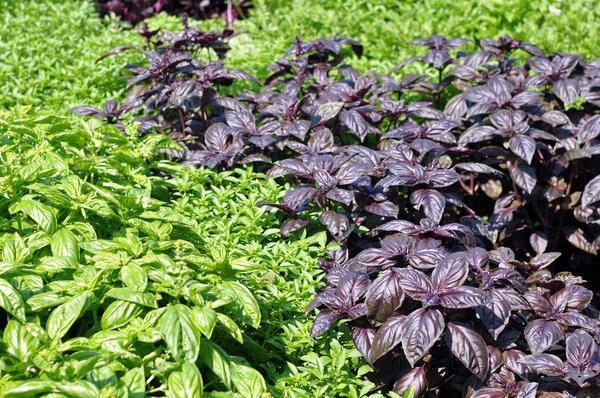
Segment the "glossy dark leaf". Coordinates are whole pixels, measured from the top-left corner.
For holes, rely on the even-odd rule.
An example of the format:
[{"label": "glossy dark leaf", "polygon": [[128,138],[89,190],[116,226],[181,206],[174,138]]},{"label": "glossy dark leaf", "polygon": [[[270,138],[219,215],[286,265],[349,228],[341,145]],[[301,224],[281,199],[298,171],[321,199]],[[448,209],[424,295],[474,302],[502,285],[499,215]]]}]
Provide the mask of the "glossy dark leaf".
[{"label": "glossy dark leaf", "polygon": [[485,301],[485,295],[480,289],[468,286],[462,286],[453,288],[440,295],[440,303],[443,307],[458,309],[475,307],[483,305]]},{"label": "glossy dark leaf", "polygon": [[559,342],[563,337],[562,331],[559,325],[555,322],[542,319],[537,319],[528,323],[527,327],[524,330],[524,335],[528,343],[530,349],[532,353],[537,354],[543,353],[553,345]]},{"label": "glossy dark leaf", "polygon": [[520,163],[510,168],[510,175],[513,180],[517,186],[523,190],[526,194],[531,194],[537,183],[537,179],[535,171],[532,167],[524,163]]},{"label": "glossy dark leaf", "polygon": [[589,366],[598,361],[597,355],[598,351],[598,346],[592,337],[587,333],[582,330],[578,330],[566,338],[566,357],[570,366],[582,369]]},{"label": "glossy dark leaf", "polygon": [[292,233],[304,227],[308,224],[308,220],[297,219],[287,220],[284,224],[283,223],[280,229],[282,235],[285,237],[289,236]]},{"label": "glossy dark leaf", "polygon": [[336,321],[342,317],[342,313],[336,310],[324,309],[317,315],[314,321],[313,326],[309,335],[314,338],[321,335],[331,328]]},{"label": "glossy dark leaf", "polygon": [[535,153],[536,148],[536,144],[534,139],[528,136],[522,134],[518,134],[510,138],[509,142],[509,146],[513,153],[517,154],[521,158],[530,164]]},{"label": "glossy dark leaf", "polygon": [[436,266],[432,274],[431,278],[435,291],[439,293],[447,292],[462,285],[468,276],[468,267],[464,253],[455,253],[449,255]]},{"label": "glossy dark leaf", "polygon": [[441,220],[446,202],[445,197],[437,191],[429,189],[425,189],[412,192],[410,199],[412,204],[419,208],[423,208],[424,215],[438,222]]},{"label": "glossy dark leaf", "polygon": [[584,189],[582,195],[581,200],[583,207],[588,206],[596,202],[600,201],[600,175],[595,177],[587,183]]},{"label": "glossy dark leaf", "polygon": [[402,338],[402,347],[405,355],[410,364],[414,367],[415,363],[422,358],[439,338],[443,332],[445,324],[443,316],[438,309],[421,308],[412,312],[406,319],[403,325]]},{"label": "glossy dark leaf", "polygon": [[398,272],[400,285],[402,289],[407,295],[416,300],[421,300],[422,295],[434,292],[434,287],[428,277],[420,271],[409,268],[399,269]]},{"label": "glossy dark leaf", "polygon": [[407,391],[412,388],[415,397],[421,396],[427,389],[427,375],[426,368],[421,366],[422,367],[416,367],[400,377],[398,379],[394,384],[393,388],[394,392],[401,395]]},{"label": "glossy dark leaf", "polygon": [[446,344],[450,347],[453,354],[476,376],[481,380],[485,380],[489,371],[489,357],[485,342],[481,336],[467,327],[449,322],[448,325],[448,332],[446,336]]},{"label": "glossy dark leaf", "polygon": [[499,334],[503,331],[507,324],[511,313],[511,304],[507,297],[503,293],[502,289],[492,289],[486,293],[486,299],[485,304],[476,308],[477,314],[492,336],[497,339]]},{"label": "glossy dark leaf", "polygon": [[368,125],[364,118],[362,117],[360,113],[354,110],[345,110],[340,113],[340,121],[349,129],[363,142],[368,130]]},{"label": "glossy dark leaf", "polygon": [[401,342],[404,324],[406,320],[406,316],[400,315],[398,316],[391,317],[384,322],[374,335],[369,353],[368,359],[371,364],[393,349]]},{"label": "glossy dark leaf", "polygon": [[544,374],[550,376],[563,376],[565,372],[564,365],[562,360],[556,356],[551,354],[535,354],[526,356],[519,361],[530,369],[536,372]]},{"label": "glossy dark leaf", "polygon": [[333,211],[328,211],[321,214],[320,218],[320,222],[326,226],[328,230],[338,242],[339,242],[345,239],[351,231],[351,227],[350,223],[348,219],[345,215],[337,213]]},{"label": "glossy dark leaf", "polygon": [[399,274],[394,270],[390,270],[377,277],[370,286],[366,294],[365,301],[367,316],[374,319],[379,322],[384,322],[401,304],[404,298],[404,294],[401,288]]},{"label": "glossy dark leaf", "polygon": [[366,360],[368,360],[369,351],[376,331],[372,328],[352,327],[352,337],[354,344],[357,349]]}]

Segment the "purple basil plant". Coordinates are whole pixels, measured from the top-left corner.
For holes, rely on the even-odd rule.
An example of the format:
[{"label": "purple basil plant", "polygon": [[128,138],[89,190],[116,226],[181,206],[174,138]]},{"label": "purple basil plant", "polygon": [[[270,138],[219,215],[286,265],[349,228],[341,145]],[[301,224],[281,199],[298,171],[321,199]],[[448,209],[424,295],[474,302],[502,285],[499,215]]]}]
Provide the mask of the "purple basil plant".
[{"label": "purple basil plant", "polygon": [[[546,54],[533,44],[506,37],[471,43],[472,53],[460,50],[470,41],[433,36],[414,43],[425,48],[424,54],[400,63],[392,74],[360,73],[345,62],[350,54],[361,56],[364,48],[355,40],[336,38],[303,42],[297,38],[287,52],[269,68],[273,71],[258,91],[236,93],[222,89],[236,79],[252,79],[245,72],[227,70],[223,64],[230,32],[202,32],[186,27],[179,33],[142,32],[149,42],[148,66],[133,68],[130,83],[136,90],[122,109],[112,104],[104,110],[80,107],[77,112],[118,121],[122,112],[135,112],[150,130],[166,133],[185,142],[182,162],[219,169],[247,163],[294,184],[279,203],[260,203],[282,211],[286,218],[281,225],[281,235],[292,238],[296,230],[323,225],[340,247],[320,262],[328,281],[306,310],[318,309],[311,335],[323,336],[341,320],[351,330],[356,347],[375,370],[371,377],[379,389],[404,393],[411,385],[417,397],[513,398],[598,396],[600,320],[591,286],[600,281],[594,269],[600,241],[600,60],[590,62],[571,54]],[[421,75],[403,73],[409,64],[422,62],[426,69]],[[218,55],[219,61],[205,62],[197,57],[206,47]]]}]

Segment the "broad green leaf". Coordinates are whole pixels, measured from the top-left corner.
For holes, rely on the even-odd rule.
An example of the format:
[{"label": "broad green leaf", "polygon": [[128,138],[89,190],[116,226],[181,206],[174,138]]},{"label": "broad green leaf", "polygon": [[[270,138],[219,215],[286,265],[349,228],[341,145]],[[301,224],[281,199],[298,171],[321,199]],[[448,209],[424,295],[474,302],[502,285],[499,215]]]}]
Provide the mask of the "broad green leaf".
[{"label": "broad green leaf", "polygon": [[237,391],[245,397],[260,398],[267,390],[266,383],[262,375],[256,370],[248,366],[241,364],[231,364],[232,381]]},{"label": "broad green leaf", "polygon": [[33,296],[27,299],[27,303],[31,308],[32,312],[37,312],[42,309],[47,308],[54,307],[64,303],[69,300],[69,297],[60,294],[56,292],[45,292]]},{"label": "broad green leaf", "polygon": [[28,255],[29,254],[26,246],[23,240],[19,234],[15,233],[12,237],[6,240],[4,245],[3,252],[3,260],[7,262],[23,262]]},{"label": "broad green leaf", "polygon": [[232,337],[239,342],[243,344],[243,336],[240,328],[231,318],[226,315],[221,313],[217,313],[217,318],[218,322],[224,326],[229,332]]},{"label": "broad green leaf", "polygon": [[57,391],[66,395],[73,398],[100,398],[100,393],[95,385],[88,381],[84,380],[79,380],[74,382],[63,382],[57,383],[56,387]]},{"label": "broad green leaf", "polygon": [[120,300],[116,300],[109,305],[104,312],[101,319],[101,325],[104,330],[112,329],[124,326],[134,318],[141,314],[143,309],[139,304]]},{"label": "broad green leaf", "polygon": [[14,320],[9,320],[4,330],[3,337],[4,344],[6,345],[6,352],[22,362],[26,361],[30,356],[31,354],[35,353],[40,343],[39,339],[28,331],[26,327],[20,323]]},{"label": "broad green leaf", "polygon": [[128,287],[140,291],[144,291],[147,285],[148,279],[146,271],[138,265],[133,263],[129,263],[121,268],[120,274],[120,278],[123,283]]},{"label": "broad green leaf", "polygon": [[51,248],[53,256],[72,258],[76,260],[79,258],[79,248],[77,239],[75,235],[69,230],[65,228],[61,228],[56,232],[54,234],[51,241]]},{"label": "broad green leaf", "polygon": [[45,380],[30,380],[28,381],[11,382],[15,385],[8,386],[4,391],[3,398],[14,398],[33,397],[39,394],[48,393],[56,391],[55,387],[57,383],[53,381]]},{"label": "broad green leaf", "polygon": [[90,291],[86,291],[73,297],[53,310],[48,318],[46,325],[46,331],[50,337],[57,340],[63,337],[74,323],[79,318],[95,303],[96,299],[95,295]]},{"label": "broad green leaf", "polygon": [[216,290],[222,290],[224,289],[230,291],[234,295],[236,304],[241,308],[242,312],[250,318],[252,322],[252,327],[257,328],[260,326],[261,316],[260,308],[255,298],[247,287],[238,282],[225,282],[218,286]]},{"label": "broad green leaf", "polygon": [[232,389],[232,380],[231,367],[232,365],[228,355],[218,346],[203,338],[202,339],[202,343],[200,349],[200,358],[202,362],[218,376],[226,387],[230,390]]},{"label": "broad green leaf", "polygon": [[168,384],[167,397],[172,398],[201,398],[203,395],[203,384],[201,375],[195,364],[186,362],[181,367],[180,371],[171,372],[168,379]]},{"label": "broad green leaf", "polygon": [[46,205],[33,199],[23,198],[18,204],[17,209],[22,211],[26,215],[34,220],[42,230],[50,234],[54,233],[57,228],[57,220],[54,211]]},{"label": "broad green leaf", "polygon": [[5,398],[16,398],[33,397],[41,394],[56,393],[60,393],[69,398],[96,398],[100,397],[100,393],[95,385],[87,381],[83,380],[72,382],[63,381],[61,382],[40,380],[19,381],[13,388],[12,386],[5,390],[4,395]]},{"label": "broad green leaf", "polygon": [[22,298],[20,294],[9,282],[4,279],[0,279],[0,307],[4,308],[7,312],[23,323],[27,322],[26,321],[25,316],[25,306]]},{"label": "broad green leaf", "polygon": [[126,386],[129,393],[128,398],[144,398],[145,396],[146,382],[145,377],[144,366],[133,368],[126,372],[121,379]]},{"label": "broad green leaf", "polygon": [[210,308],[205,306],[201,308],[197,306],[193,308],[192,313],[196,325],[202,333],[205,336],[210,339],[212,332],[217,321],[217,313]]},{"label": "broad green leaf", "polygon": [[169,350],[175,359],[185,358],[188,362],[195,362],[197,358],[200,349],[201,333],[195,325],[190,308],[182,304],[168,305],[166,309],[160,318],[158,327],[163,336]]},{"label": "broad green leaf", "polygon": [[158,306],[155,296],[153,294],[140,292],[130,288],[111,288],[105,295],[105,297],[110,297],[125,301],[134,303],[153,308],[157,308]]}]

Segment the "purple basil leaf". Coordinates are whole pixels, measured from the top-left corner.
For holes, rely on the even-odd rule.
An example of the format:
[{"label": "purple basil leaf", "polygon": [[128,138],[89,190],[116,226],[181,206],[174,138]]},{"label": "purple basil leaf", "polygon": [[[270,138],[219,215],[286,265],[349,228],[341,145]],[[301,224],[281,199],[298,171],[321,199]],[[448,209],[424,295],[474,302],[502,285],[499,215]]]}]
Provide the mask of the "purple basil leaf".
[{"label": "purple basil leaf", "polygon": [[352,204],[354,197],[354,193],[351,191],[337,188],[333,188],[324,195],[329,199],[345,204],[346,206],[350,206]]},{"label": "purple basil leaf", "polygon": [[442,334],[445,324],[442,313],[438,309],[421,308],[412,312],[406,319],[403,325],[402,338],[402,347],[405,355],[410,364],[414,367],[415,363],[425,355]]},{"label": "purple basil leaf", "polygon": [[406,319],[406,317],[402,315],[396,316],[387,319],[374,335],[369,353],[368,360],[370,363],[374,363],[378,359],[390,351],[400,343],[402,338],[402,333]]},{"label": "purple basil leaf", "polygon": [[286,221],[281,227],[280,230],[282,235],[285,237],[289,236],[291,233],[296,231],[306,226],[309,222],[308,220],[296,219]]},{"label": "purple basil leaf", "polygon": [[367,291],[371,282],[369,278],[364,274],[355,272],[352,272],[343,277],[338,284],[336,291],[336,295],[342,299],[348,306],[353,306]]},{"label": "purple basil leaf", "polygon": [[312,199],[316,197],[318,190],[312,187],[306,186],[299,186],[289,190],[284,194],[283,203],[290,208],[297,212],[304,211]]},{"label": "purple basil leaf", "polygon": [[528,343],[531,353],[538,354],[542,353],[555,344],[562,340],[563,334],[559,325],[557,322],[540,319],[529,322],[524,331],[524,335]]},{"label": "purple basil leaf", "polygon": [[446,308],[461,309],[475,307],[483,305],[485,302],[485,295],[480,289],[468,286],[458,286],[460,287],[453,288],[440,295],[440,304]]},{"label": "purple basil leaf", "polygon": [[562,112],[556,110],[545,112],[542,116],[542,120],[547,123],[554,127],[563,125],[567,125],[571,122],[567,115]]},{"label": "purple basil leaf", "polygon": [[431,276],[431,280],[434,288],[437,293],[444,293],[462,285],[468,276],[468,267],[464,253],[453,253],[448,256],[437,265]]},{"label": "purple basil leaf", "polygon": [[386,231],[391,232],[391,231],[403,233],[409,235],[413,235],[417,234],[420,230],[420,228],[414,224],[408,221],[402,220],[393,220],[395,221],[390,221],[378,227],[377,226],[377,230],[382,231]]},{"label": "purple basil leaf", "polygon": [[518,187],[522,189],[525,193],[531,194],[537,183],[537,179],[535,169],[527,164],[519,163],[510,168],[510,175],[513,180]]},{"label": "purple basil leaf", "polygon": [[584,141],[589,141],[594,139],[600,135],[600,115],[596,115],[589,118],[582,126],[578,134],[579,140]]},{"label": "purple basil leaf", "polygon": [[533,355],[529,355],[522,358],[519,363],[526,366],[530,369],[538,373],[541,373],[550,376],[557,376],[562,377],[565,373],[565,368],[562,360],[558,357],[554,355],[550,354],[535,354]]},{"label": "purple basil leaf", "polygon": [[414,397],[420,397],[427,389],[427,375],[425,366],[421,366],[410,370],[410,371],[399,378],[395,383],[393,387],[394,392],[402,396],[402,394],[409,390],[412,386],[412,392],[414,393]]},{"label": "purple basil leaf", "polygon": [[485,342],[481,336],[471,329],[454,323],[448,323],[448,332],[446,335],[446,344],[450,347],[452,352],[463,364],[468,369],[481,380],[485,380],[489,371],[489,357]]},{"label": "purple basil leaf", "polygon": [[403,268],[397,271],[400,277],[400,285],[402,289],[407,295],[416,300],[421,300],[422,296],[426,294],[434,293],[434,288],[428,277],[423,272],[410,268]]},{"label": "purple basil leaf", "polygon": [[322,224],[326,226],[328,230],[336,240],[336,241],[340,242],[344,240],[350,233],[352,229],[350,223],[348,219],[345,215],[332,211],[327,211],[322,213],[319,219]]},{"label": "purple basil leaf", "polygon": [[427,173],[427,178],[433,187],[439,188],[443,187],[447,187],[455,183],[460,180],[460,175],[456,172],[452,170],[435,170]]},{"label": "purple basil leaf", "polygon": [[547,267],[557,259],[560,257],[561,253],[557,252],[549,252],[545,253],[539,254],[532,259],[531,258],[530,264],[536,268],[534,269],[542,269]]},{"label": "purple basil leaf", "polygon": [[375,202],[365,206],[365,210],[370,213],[384,217],[388,217],[393,218],[397,217],[399,210],[395,204],[390,201],[386,201],[380,202]]},{"label": "purple basil leaf", "polygon": [[594,357],[598,354],[598,346],[592,337],[587,333],[581,330],[577,330],[566,338],[566,357],[568,362],[572,367],[581,368],[589,367],[593,362],[599,359]]},{"label": "purple basil leaf", "polygon": [[373,339],[375,335],[375,329],[371,328],[352,327],[352,335],[354,344],[358,350],[367,361],[368,359],[369,351],[371,347]]},{"label": "purple basil leaf", "polygon": [[530,164],[533,157],[535,153],[536,148],[536,144],[534,139],[528,136],[522,134],[518,134],[510,138],[509,144],[511,151]]},{"label": "purple basil leaf", "polygon": [[506,393],[503,388],[491,387],[483,387],[474,392],[473,393],[470,397],[471,398],[505,398],[507,397]]},{"label": "purple basil leaf", "polygon": [[321,335],[331,328],[336,321],[342,317],[342,313],[336,310],[324,309],[316,316],[310,335],[310,336],[314,338]]},{"label": "purple basil leaf", "polygon": [[440,221],[444,210],[446,200],[444,196],[436,190],[425,189],[415,191],[411,194],[410,201],[417,209],[423,208],[425,216],[430,218],[438,222]]},{"label": "purple basil leaf", "polygon": [[460,137],[458,141],[459,145],[464,146],[468,144],[489,140],[491,138],[496,134],[496,130],[494,127],[485,125],[475,125],[464,132]]},{"label": "purple basil leaf", "polygon": [[494,339],[497,339],[499,334],[504,330],[509,320],[511,313],[511,302],[503,295],[503,291],[493,289],[486,292],[486,299],[485,304],[476,308],[476,311],[479,317]]},{"label": "purple basil leaf", "polygon": [[576,311],[581,311],[588,306],[591,301],[593,297],[593,292],[581,286],[575,285],[569,285],[564,289],[567,297],[566,302],[567,307]]},{"label": "purple basil leaf", "polygon": [[585,187],[582,195],[581,200],[582,206],[586,207],[596,202],[600,201],[600,174],[588,182]]},{"label": "purple basil leaf", "polygon": [[537,396],[537,392],[539,385],[538,383],[534,382],[524,382],[520,383],[519,388],[517,394],[515,398],[536,398]]},{"label": "purple basil leaf", "polygon": [[553,87],[553,91],[556,95],[559,98],[566,104],[570,104],[574,103],[579,95],[580,91],[579,86],[575,80],[569,79],[555,81]]},{"label": "purple basil leaf", "polygon": [[395,311],[402,303],[404,295],[400,285],[400,278],[397,272],[393,270],[389,270],[376,278],[370,286],[366,294],[365,303],[367,316],[374,319],[379,322],[383,322],[395,312]]},{"label": "purple basil leaf", "polygon": [[536,252],[539,255],[545,252],[546,248],[547,248],[548,240],[545,234],[536,232],[536,233],[531,234],[529,240],[531,246]]},{"label": "purple basil leaf", "polygon": [[323,123],[330,120],[334,118],[339,114],[343,107],[344,103],[342,102],[330,102],[322,104],[318,105],[318,106],[313,114],[314,119],[314,123],[317,124]]},{"label": "purple basil leaf", "polygon": [[458,163],[453,167],[460,169],[468,171],[475,173],[484,174],[492,174],[501,175],[502,173],[495,169],[487,165],[480,163],[468,162],[463,163]]},{"label": "purple basil leaf", "polygon": [[339,120],[359,138],[362,143],[368,131],[368,124],[364,118],[362,117],[360,113],[354,110],[345,110],[340,113]]}]

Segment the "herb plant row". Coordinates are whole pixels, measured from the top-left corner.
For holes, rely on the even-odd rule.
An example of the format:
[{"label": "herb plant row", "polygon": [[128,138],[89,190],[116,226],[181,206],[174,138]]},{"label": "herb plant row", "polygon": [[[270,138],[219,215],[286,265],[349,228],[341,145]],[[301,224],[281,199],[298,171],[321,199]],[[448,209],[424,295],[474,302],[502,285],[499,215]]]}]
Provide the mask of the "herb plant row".
[{"label": "herb plant row", "polygon": [[[258,90],[241,92],[242,80],[259,83],[246,73],[224,67],[229,32],[203,32],[186,25],[180,33],[162,32],[142,28],[148,65],[131,67],[130,94],[124,105],[110,103],[102,109],[83,106],[73,112],[98,117],[122,129],[121,120],[135,114],[144,134],[167,133],[180,144],[178,149],[165,152],[187,164],[223,169],[251,162],[274,178],[283,178],[297,185],[286,192],[282,202],[263,202],[289,216],[280,229],[284,237],[321,223],[340,247],[321,263],[329,285],[318,294],[307,310],[319,309],[311,334],[319,337],[341,319],[351,328],[357,349],[376,370],[373,380],[381,388],[403,393],[412,385],[416,396],[519,397],[569,397],[579,392],[598,393],[600,323],[587,282],[598,283],[593,267],[600,245],[600,167],[596,157],[600,152],[600,60],[590,62],[572,54],[546,54],[534,45],[507,37],[476,42],[434,36],[414,41],[426,51],[399,64],[391,75],[361,74],[343,61],[350,50],[360,56],[364,48],[355,40],[336,38],[304,42],[297,40],[283,57],[271,65],[271,74]],[[114,49],[109,56],[131,48]]]}]

